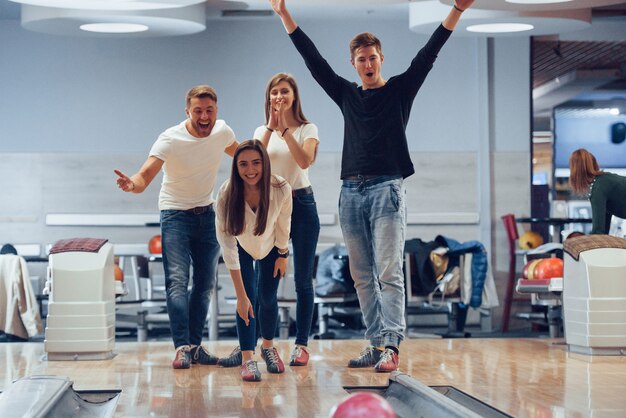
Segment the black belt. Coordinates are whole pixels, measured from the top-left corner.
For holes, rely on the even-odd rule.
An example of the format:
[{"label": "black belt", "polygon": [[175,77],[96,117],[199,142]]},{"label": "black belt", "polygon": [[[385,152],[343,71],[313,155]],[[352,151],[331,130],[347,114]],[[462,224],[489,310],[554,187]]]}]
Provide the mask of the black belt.
[{"label": "black belt", "polygon": [[307,186],[309,187],[299,188],[301,189],[292,190],[292,196],[295,197],[309,195],[313,194],[313,191],[312,186]]},{"label": "black belt", "polygon": [[205,206],[195,207],[184,211],[190,213],[197,215],[203,214],[211,210],[212,210],[213,203],[209,205]]}]

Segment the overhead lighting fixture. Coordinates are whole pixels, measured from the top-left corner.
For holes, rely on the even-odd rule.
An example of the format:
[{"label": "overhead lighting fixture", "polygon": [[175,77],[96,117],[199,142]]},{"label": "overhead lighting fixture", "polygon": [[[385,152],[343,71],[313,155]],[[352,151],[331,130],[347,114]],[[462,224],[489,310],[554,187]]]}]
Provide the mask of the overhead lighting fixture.
[{"label": "overhead lighting fixture", "polygon": [[147,26],[142,24],[122,23],[92,23],[80,25],[80,29],[84,31],[90,32],[103,33],[134,33],[147,31],[150,28]]},{"label": "overhead lighting fixture", "polygon": [[16,3],[26,4],[34,6],[71,9],[96,10],[114,10],[118,11],[129,10],[151,10],[173,8],[179,8],[188,6],[204,2],[200,0],[107,0],[9,0]]},{"label": "overhead lighting fixture", "polygon": [[[197,33],[206,29],[206,3],[202,0],[180,0],[180,4],[188,4],[181,7],[170,7],[174,4],[174,0],[150,1],[116,0],[107,1],[99,0],[75,0],[76,5],[97,4],[105,3],[109,6],[105,9],[50,7],[24,3],[22,7],[21,19],[23,27],[33,31],[59,35],[82,36],[116,36],[149,37],[187,35]],[[69,4],[70,0],[50,0],[50,4],[62,5]],[[21,0],[31,3],[45,3],[38,0]],[[145,8],[148,4],[159,8],[151,9]],[[117,4],[121,8],[114,8]],[[133,10],[130,6],[137,7]]]},{"label": "overhead lighting fixture", "polygon": [[516,23],[489,23],[485,24],[479,24],[467,26],[466,30],[470,32],[481,33],[510,33],[528,31],[534,29],[534,26],[530,24]]},{"label": "overhead lighting fixture", "polygon": [[616,116],[620,114],[620,109],[618,108],[610,108],[609,113],[612,115]]},{"label": "overhead lighting fixture", "polygon": [[[513,6],[509,4],[509,10],[488,10],[481,8],[472,8],[464,12],[455,29],[455,36],[476,36],[493,37],[520,36],[533,36],[559,34],[564,32],[580,30],[590,27],[591,21],[591,9],[574,9],[545,11],[533,10],[512,10]],[[432,34],[450,10],[451,6],[443,4],[436,0],[413,0],[409,5],[409,26],[412,31],[428,35]],[[502,0],[496,0],[502,6]]]}]

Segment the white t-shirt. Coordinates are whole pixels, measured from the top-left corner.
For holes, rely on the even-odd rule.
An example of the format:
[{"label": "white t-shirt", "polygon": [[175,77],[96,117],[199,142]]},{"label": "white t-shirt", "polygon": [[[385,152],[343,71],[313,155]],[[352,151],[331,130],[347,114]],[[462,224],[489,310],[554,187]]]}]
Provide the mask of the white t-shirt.
[{"label": "white t-shirt", "polygon": [[[272,175],[272,186],[270,190],[270,199],[266,227],[264,233],[258,236],[253,234],[256,224],[256,214],[246,202],[245,207],[245,223],[244,230],[241,235],[233,236],[227,233],[225,229],[226,210],[225,205],[225,194],[230,180],[226,180],[218,191],[216,209],[216,235],[221,246],[226,267],[230,270],[240,270],[237,242],[255,261],[265,258],[275,246],[279,248],[287,248],[290,233],[292,205],[292,199],[291,186],[279,176]],[[273,187],[282,182],[282,187]]]},{"label": "white t-shirt", "polygon": [[213,192],[219,167],[226,148],[236,140],[233,130],[222,120],[217,120],[209,136],[201,138],[194,137],[186,129],[186,120],[168,129],[160,135],[150,150],[150,155],[158,158],[164,161],[163,170],[164,174],[159,197],[159,210],[185,210],[213,203]]},{"label": "white t-shirt", "polygon": [[[277,174],[285,179],[291,185],[293,190],[304,188],[311,185],[308,176],[308,169],[302,169],[297,163],[290,152],[286,142],[275,133],[271,134],[267,150],[270,160],[272,169],[272,173]],[[298,143],[302,146],[305,140],[309,138],[313,138],[319,142],[318,135],[318,130],[315,124],[309,123],[300,125],[292,134]],[[266,130],[265,124],[255,129],[254,138],[260,140]]]}]

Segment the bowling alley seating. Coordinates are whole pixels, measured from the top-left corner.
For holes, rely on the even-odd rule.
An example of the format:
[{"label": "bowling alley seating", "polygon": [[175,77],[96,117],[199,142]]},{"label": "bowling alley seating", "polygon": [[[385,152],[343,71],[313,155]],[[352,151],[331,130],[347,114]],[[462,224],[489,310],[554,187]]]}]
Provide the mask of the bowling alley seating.
[{"label": "bowling alley seating", "polygon": [[477,307],[480,317],[481,331],[491,331],[491,308],[499,305],[494,281],[487,264],[482,291],[481,301],[473,301],[472,251],[480,251],[481,245],[475,241],[464,243],[452,250],[446,246],[454,240],[439,235],[434,241],[425,242],[417,238],[407,240],[405,244],[405,259],[404,267],[406,294],[406,307],[407,325],[411,315],[426,315],[441,314],[447,316],[448,328],[442,337],[467,337],[471,334],[464,332],[470,304],[480,303]]},{"label": "bowling alley seating", "polygon": [[42,332],[42,323],[35,293],[32,287],[27,265],[25,259],[14,251],[9,251],[9,246],[3,246],[3,250],[0,256],[0,334],[4,332],[7,341],[24,340],[34,337]]},{"label": "bowling alley seating", "polygon": [[626,355],[626,239],[605,235],[590,235],[570,238],[565,241],[563,293],[563,302],[565,329],[565,339],[570,351],[592,355]]},{"label": "bowling alley seating", "polygon": [[[347,252],[344,244],[318,244],[318,251],[316,255],[314,268],[315,288],[314,302],[317,308],[318,331],[313,338],[318,339],[331,339],[335,337],[335,333],[330,330],[330,319],[334,318],[340,321],[349,321],[362,327],[362,313],[358,304],[358,299],[353,287],[353,281],[350,275]],[[333,286],[331,278],[337,280],[337,287]],[[322,258],[322,263],[326,265],[319,265]],[[326,283],[322,282],[325,277]]]}]

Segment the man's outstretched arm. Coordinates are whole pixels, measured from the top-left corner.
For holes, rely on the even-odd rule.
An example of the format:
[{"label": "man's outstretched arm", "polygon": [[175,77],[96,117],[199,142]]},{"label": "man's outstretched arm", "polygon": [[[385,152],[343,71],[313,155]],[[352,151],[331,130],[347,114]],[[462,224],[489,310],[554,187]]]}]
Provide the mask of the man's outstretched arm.
[{"label": "man's outstretched arm", "polygon": [[285,0],[269,0],[273,10],[280,17],[283,24],[288,34],[292,33],[296,30],[298,26],[294,20],[291,16],[285,4]]},{"label": "man's outstretched arm", "polygon": [[[453,31],[457,24],[460,18],[463,11],[472,6],[475,0],[456,0],[453,7],[448,15],[441,24],[448,30]],[[273,2],[276,0],[272,0],[272,4]]]}]

